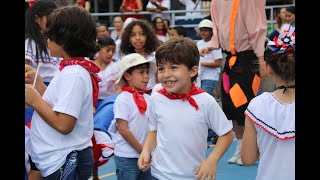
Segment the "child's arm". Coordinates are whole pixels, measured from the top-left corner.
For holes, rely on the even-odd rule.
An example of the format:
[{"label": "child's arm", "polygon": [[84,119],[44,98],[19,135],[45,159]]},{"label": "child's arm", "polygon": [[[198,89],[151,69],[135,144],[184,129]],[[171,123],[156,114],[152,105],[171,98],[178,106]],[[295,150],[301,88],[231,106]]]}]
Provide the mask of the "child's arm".
[{"label": "child's arm", "polygon": [[116,119],[118,130],[118,131],[121,135],[127,142],[128,143],[139,153],[141,153],[142,149],[142,146],[129,129],[128,125],[128,121],[118,118]]},{"label": "child's arm", "polygon": [[212,68],[216,68],[221,66],[221,63],[222,59],[216,59],[215,61],[207,62],[200,62],[201,66]]},{"label": "child's arm", "polygon": [[245,166],[249,166],[251,165],[257,161],[259,157],[259,150],[257,144],[257,133],[253,124],[248,118],[249,117],[246,117],[245,122],[245,126],[242,143],[241,154],[241,159],[243,163]]},{"label": "child's arm", "polygon": [[143,9],[143,4],[141,0],[137,0],[137,3],[138,9],[133,9],[133,11],[138,12],[142,11]]},{"label": "child's arm", "polygon": [[154,149],[156,147],[157,143],[156,137],[157,133],[156,131],[149,131],[148,135],[147,136],[144,144],[143,147],[142,151],[138,160],[138,166],[140,170],[144,171],[149,169],[150,167],[151,157],[151,153]]},{"label": "child's arm", "polygon": [[60,113],[53,111],[51,106],[45,101],[42,98],[38,91],[31,85],[33,84],[25,84],[25,104],[26,104],[34,109],[46,123],[59,132],[65,135],[69,134],[73,129],[75,125],[76,121],[76,118],[72,116],[62,113]]},{"label": "child's arm", "polygon": [[197,179],[207,179],[205,178],[211,179],[215,179],[216,175],[216,170],[218,163],[218,162],[227,150],[231,144],[233,140],[233,133],[231,129],[230,131],[225,134],[222,136],[220,136],[214,149],[210,154],[200,165],[195,172],[196,178]]}]

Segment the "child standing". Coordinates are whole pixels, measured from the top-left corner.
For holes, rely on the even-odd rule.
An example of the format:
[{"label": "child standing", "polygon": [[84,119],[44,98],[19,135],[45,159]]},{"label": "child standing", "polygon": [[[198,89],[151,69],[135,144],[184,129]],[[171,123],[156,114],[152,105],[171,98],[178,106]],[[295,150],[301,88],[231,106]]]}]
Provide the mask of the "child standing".
[{"label": "child standing", "polygon": [[91,137],[93,136],[93,105],[96,105],[98,94],[98,82],[100,79],[97,74],[99,68],[91,62],[84,59],[84,57],[94,55],[96,48],[96,32],[95,21],[92,15],[83,8],[75,6],[65,6],[55,10],[49,15],[45,34],[48,39],[48,46],[52,56],[64,58],[60,65],[60,71],[54,77],[42,96],[38,92],[31,84],[25,84],[25,104],[35,109],[32,119],[31,144],[31,158],[45,179],[55,179],[62,178],[77,179],[82,180],[87,179],[92,175],[93,161],[93,157]]},{"label": "child standing", "polygon": [[[188,38],[172,38],[160,46],[156,52],[156,60],[158,68],[158,78],[163,87],[151,96],[149,123],[150,130],[138,161],[139,168],[142,170],[148,169],[151,162],[151,172],[153,177],[157,179],[194,180],[195,178],[210,179],[215,177],[219,159],[221,158],[232,142],[233,137],[232,130],[232,126],[217,103],[214,98],[194,84],[198,72],[199,56],[199,52],[195,42]],[[220,136],[216,146],[206,160],[205,153],[207,150],[207,144],[208,128],[212,129]]]},{"label": "child standing", "polygon": [[277,87],[274,92],[265,92],[251,100],[245,112],[246,117],[245,122],[245,128],[241,153],[241,158],[244,165],[249,166],[259,159],[258,169],[256,179],[261,180],[274,179],[272,180],[295,179],[295,38],[294,27],[287,24],[285,30],[273,41],[269,41],[264,57],[265,61],[266,71]]},{"label": "child standing", "polygon": [[[117,65],[112,58],[114,54],[115,50],[115,44],[114,40],[110,37],[103,37],[98,39],[97,43],[98,43],[99,52],[97,54],[96,59],[92,62],[100,68],[100,72],[98,74],[101,79],[99,83],[99,88],[98,101],[97,106],[94,107],[94,114],[97,108],[103,100],[121,91],[121,87],[115,85],[115,81],[118,75],[119,71]],[[94,156],[96,160],[97,154],[96,152],[105,148],[105,147],[100,146],[96,144],[102,144],[102,142],[106,142],[112,148],[113,147],[111,139],[107,133],[100,131],[94,130],[94,140],[93,144]],[[93,180],[98,180],[98,166],[100,166],[103,164],[100,162],[96,162],[95,160],[94,164],[93,175]],[[102,162],[107,163],[108,158]],[[107,148],[108,154],[110,149],[110,148]]]},{"label": "child standing", "polygon": [[155,66],[155,62],[148,62],[144,57],[137,53],[133,53],[123,57],[119,63],[120,71],[120,75],[116,83],[123,86],[122,91],[117,97],[114,103],[114,117],[115,121],[112,122],[110,129],[115,146],[114,152],[115,156],[116,170],[118,180],[134,180],[138,179],[147,180],[151,180],[151,174],[149,170],[144,172],[140,171],[137,165],[137,161],[140,154],[148,131],[149,131],[147,111],[149,111],[149,95],[150,91],[145,91],[149,78],[149,70],[156,69],[150,67]]},{"label": "child standing", "polygon": [[115,81],[118,75],[119,71],[117,64],[115,62],[114,63],[112,58],[114,54],[115,50],[115,44],[114,40],[110,37],[104,37],[98,39],[98,45],[99,50],[98,55],[94,61],[92,62],[95,64],[100,68],[100,72],[98,74],[101,79],[102,79],[99,83],[99,85],[98,104],[104,99],[121,91],[121,87],[115,85]]},{"label": "child standing", "polygon": [[[159,40],[158,40],[156,35],[152,29],[148,23],[147,25],[147,21],[136,20],[127,25],[122,36],[122,40],[120,48],[120,54],[123,55],[127,55],[133,53],[138,53],[144,57],[147,61],[151,61],[155,62],[155,51],[156,49],[159,45]],[[152,89],[155,85],[157,81],[156,80],[156,76],[155,74],[156,70],[151,70],[153,71],[149,71],[149,82],[147,86],[147,89]]]},{"label": "child standing", "polygon": [[[211,52],[202,56],[200,56],[199,71],[199,76],[200,80],[201,88],[214,97],[214,90],[217,86],[217,85],[219,78],[221,64],[222,58],[222,52],[221,48],[213,50]],[[197,42],[197,46],[199,50],[200,51],[208,46],[209,43],[213,34],[213,22],[207,19],[205,19],[200,22],[198,26],[199,30],[199,34],[201,38],[201,40]],[[209,134],[208,138],[212,138],[214,144],[216,143],[218,136],[215,132],[210,129],[209,130]]]},{"label": "child standing", "polygon": [[54,76],[59,70],[58,70],[61,59],[57,57],[52,57],[47,47],[47,43],[44,35],[43,34],[46,28],[47,18],[52,11],[58,7],[53,1],[37,1],[26,11],[25,18],[25,63],[31,66],[36,69],[40,64],[41,66],[39,73],[47,86]]}]

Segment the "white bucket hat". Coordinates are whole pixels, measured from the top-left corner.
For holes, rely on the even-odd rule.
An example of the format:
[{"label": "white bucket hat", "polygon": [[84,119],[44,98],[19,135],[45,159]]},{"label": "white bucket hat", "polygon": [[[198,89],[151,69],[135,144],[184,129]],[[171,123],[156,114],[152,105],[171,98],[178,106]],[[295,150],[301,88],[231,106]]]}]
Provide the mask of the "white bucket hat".
[{"label": "white bucket hat", "polygon": [[123,27],[123,31],[131,22],[138,20],[135,18],[130,17],[128,18],[127,18],[123,24],[122,29]]},{"label": "white bucket hat", "polygon": [[122,87],[123,86],[125,85],[125,82],[122,77],[129,68],[142,64],[146,63],[150,62],[149,73],[154,73],[155,74],[157,69],[156,67],[156,63],[153,61],[148,61],[141,55],[137,53],[133,53],[123,57],[118,63],[119,73],[119,75],[115,82],[115,84],[116,84]]},{"label": "white bucket hat", "polygon": [[204,27],[213,29],[214,26],[212,21],[207,19],[203,19],[199,24],[198,27],[195,28],[196,31],[199,32],[199,29]]}]

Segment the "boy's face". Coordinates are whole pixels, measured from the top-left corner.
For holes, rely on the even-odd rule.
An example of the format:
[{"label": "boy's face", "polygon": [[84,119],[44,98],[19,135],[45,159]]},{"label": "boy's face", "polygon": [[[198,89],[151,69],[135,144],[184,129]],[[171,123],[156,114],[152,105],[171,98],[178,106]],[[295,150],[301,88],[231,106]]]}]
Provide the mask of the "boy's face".
[{"label": "boy's face", "polygon": [[183,37],[179,35],[178,35],[177,31],[175,31],[177,30],[172,28],[169,32],[170,38],[175,37]]},{"label": "boy's face", "polygon": [[184,94],[188,93],[191,88],[192,84],[191,79],[193,77],[197,74],[198,70],[198,66],[193,66],[191,70],[188,69],[186,65],[182,64],[177,64],[165,63],[163,64],[158,64],[158,79],[167,92],[172,93],[180,94]]},{"label": "boy's face", "polygon": [[203,27],[198,30],[200,30],[199,34],[202,40],[203,39],[206,41],[210,40],[213,34],[212,31],[212,29],[204,27]]},{"label": "boy's face", "polygon": [[138,68],[134,69],[131,73],[131,74],[127,72],[124,74],[124,78],[126,79],[129,86],[134,89],[139,90],[145,90],[147,86],[149,79],[149,74],[148,76],[149,71],[149,67],[147,66],[141,66]]},{"label": "boy's face", "polygon": [[65,52],[62,46],[57,44],[55,41],[50,40],[50,38],[47,39],[48,46],[50,53],[51,56],[54,57],[61,57],[65,59],[69,58],[67,57],[65,57],[65,53],[63,52]]}]

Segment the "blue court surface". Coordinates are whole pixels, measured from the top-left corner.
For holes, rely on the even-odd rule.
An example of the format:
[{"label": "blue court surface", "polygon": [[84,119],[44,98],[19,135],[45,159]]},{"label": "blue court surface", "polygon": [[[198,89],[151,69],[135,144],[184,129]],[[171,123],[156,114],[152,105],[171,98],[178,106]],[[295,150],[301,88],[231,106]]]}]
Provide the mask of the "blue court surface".
[{"label": "blue court surface", "polygon": [[[241,166],[237,164],[230,164],[226,161],[233,156],[232,155],[235,151],[237,143],[238,142],[234,141],[233,142],[227,151],[224,155],[220,160],[218,165],[217,174],[217,178],[215,179],[222,180],[255,180],[256,172],[257,174],[257,162],[253,165],[249,167],[243,166]],[[115,163],[113,158],[111,158],[108,163],[102,166],[100,166],[98,171],[100,180],[115,180],[117,179],[115,171]],[[208,150],[207,155],[215,148],[211,144],[210,140],[208,143],[211,147]]]}]

